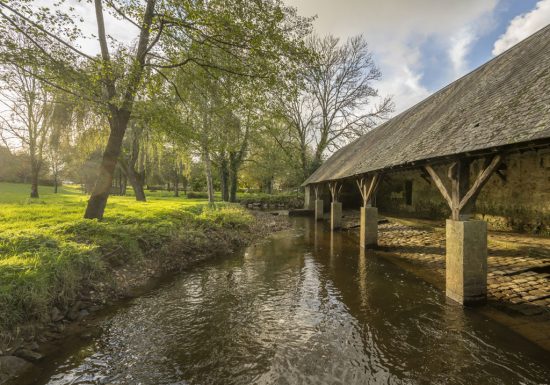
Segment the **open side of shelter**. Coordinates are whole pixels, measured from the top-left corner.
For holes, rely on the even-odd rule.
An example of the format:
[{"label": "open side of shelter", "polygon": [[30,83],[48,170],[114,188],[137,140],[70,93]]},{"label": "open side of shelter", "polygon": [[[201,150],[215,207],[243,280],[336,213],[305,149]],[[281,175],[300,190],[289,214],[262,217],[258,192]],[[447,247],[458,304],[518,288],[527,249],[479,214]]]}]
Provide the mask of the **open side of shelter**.
[{"label": "open side of shelter", "polygon": [[[436,186],[452,213],[446,223],[446,293],[449,298],[466,305],[486,302],[487,291],[487,222],[471,218],[478,196],[493,174],[501,170],[509,155],[524,151],[537,151],[550,148],[550,25],[499,56],[434,94],[410,109],[395,117],[338,151],[304,182],[306,195],[305,208],[315,210],[316,221],[324,218],[322,191],[328,186],[331,198],[331,231],[341,227],[342,210],[341,193],[344,182],[357,184],[362,200],[360,223],[360,244],[362,248],[376,246],[378,238],[378,212],[373,199],[382,180],[396,171],[418,170]],[[482,163],[477,174],[472,176],[473,162]]]}]

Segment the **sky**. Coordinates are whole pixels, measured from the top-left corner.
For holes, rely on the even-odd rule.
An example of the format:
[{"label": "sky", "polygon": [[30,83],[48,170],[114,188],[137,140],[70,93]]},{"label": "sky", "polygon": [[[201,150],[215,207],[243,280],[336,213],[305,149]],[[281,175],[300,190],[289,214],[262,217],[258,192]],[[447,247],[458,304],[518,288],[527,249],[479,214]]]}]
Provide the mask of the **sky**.
[{"label": "sky", "polygon": [[[392,96],[396,107],[395,114],[402,112],[441,88],[469,72],[550,23],[550,0],[321,0],[283,0],[289,5],[296,7],[302,16],[318,16],[314,22],[314,32],[321,36],[331,34],[345,40],[353,35],[363,34],[368,42],[376,63],[382,72],[382,79],[375,85],[381,96]],[[127,22],[119,20],[106,13],[106,32],[122,43],[134,42],[138,34],[137,28]],[[69,0],[68,4],[75,7],[75,14],[83,19],[82,30],[87,34],[95,34],[97,30],[93,6],[88,2]],[[83,50],[91,54],[98,54],[99,48],[96,38],[79,42]],[[51,0],[35,0],[36,5],[51,5]]]},{"label": "sky", "polygon": [[550,0],[338,0],[283,0],[289,5],[297,7],[298,13],[304,16],[318,15],[313,25],[315,32],[320,35],[332,34],[344,40],[354,35],[363,34],[368,42],[376,63],[382,72],[382,78],[377,85],[380,94],[393,96],[397,113],[410,107],[446,85],[464,75],[550,23]]}]

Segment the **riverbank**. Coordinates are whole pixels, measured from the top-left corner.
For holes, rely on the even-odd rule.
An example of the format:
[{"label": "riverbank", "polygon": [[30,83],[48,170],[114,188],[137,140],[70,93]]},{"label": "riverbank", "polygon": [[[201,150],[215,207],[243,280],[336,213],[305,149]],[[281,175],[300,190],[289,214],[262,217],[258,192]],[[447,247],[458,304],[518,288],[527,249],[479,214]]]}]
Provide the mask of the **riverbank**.
[{"label": "riverbank", "polygon": [[264,213],[252,213],[236,205],[219,204],[210,208],[204,200],[195,200],[157,196],[150,197],[148,202],[135,202],[132,197],[111,197],[102,222],[80,219],[87,199],[74,188],[66,188],[59,194],[54,194],[43,188],[41,200],[30,200],[21,195],[20,186],[3,184],[0,199],[0,313],[0,383],[15,374],[28,368],[29,362],[42,360],[44,353],[40,346],[62,338],[68,326],[85,318],[109,304],[146,285],[151,278],[190,267],[198,262],[223,254],[227,254],[287,225],[286,220]]},{"label": "riverbank", "polygon": [[[532,235],[490,231],[488,237],[488,305],[477,309],[550,352],[550,238]],[[444,224],[434,221],[386,217],[387,222],[379,225],[379,246],[376,252],[386,257],[403,268],[414,273],[442,290],[445,288],[445,233]],[[350,211],[346,213],[344,226],[355,233],[358,226],[358,214]]]}]

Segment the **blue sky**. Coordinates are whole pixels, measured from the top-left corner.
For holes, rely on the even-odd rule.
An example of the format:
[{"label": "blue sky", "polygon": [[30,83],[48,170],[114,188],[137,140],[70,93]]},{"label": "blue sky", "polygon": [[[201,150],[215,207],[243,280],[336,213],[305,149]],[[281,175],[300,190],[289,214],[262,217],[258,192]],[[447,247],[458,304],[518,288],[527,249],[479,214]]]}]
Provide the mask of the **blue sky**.
[{"label": "blue sky", "polygon": [[[501,35],[505,33],[511,20],[515,17],[529,12],[535,8],[537,0],[507,0],[500,1],[493,14],[493,20],[489,29],[480,34],[477,39],[471,46],[469,51],[465,57],[466,65],[466,71],[476,68],[491,59],[493,56],[492,52],[494,43]],[[423,61],[423,69],[422,84],[432,91],[436,90],[446,85],[453,77],[443,70],[451,65],[448,55],[441,54],[445,47],[435,47],[428,41],[420,46]]]},{"label": "blue sky", "polygon": [[290,5],[296,6],[300,14],[307,16],[318,15],[313,27],[319,35],[332,34],[343,39],[362,33],[369,43],[375,59],[383,74],[383,79],[376,85],[382,95],[392,95],[396,104],[396,113],[400,112],[477,67],[511,46],[550,23],[550,0],[352,0],[284,0]]}]

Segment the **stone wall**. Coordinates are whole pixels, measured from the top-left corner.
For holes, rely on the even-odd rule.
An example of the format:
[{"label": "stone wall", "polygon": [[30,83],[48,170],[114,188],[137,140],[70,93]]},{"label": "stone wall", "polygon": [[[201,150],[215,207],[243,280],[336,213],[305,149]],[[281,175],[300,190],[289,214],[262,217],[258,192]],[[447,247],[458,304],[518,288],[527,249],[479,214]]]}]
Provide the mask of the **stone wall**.
[{"label": "stone wall", "polygon": [[[550,150],[536,152],[532,151],[508,156],[504,159],[505,170],[501,171],[502,177],[494,173],[479,195],[475,210],[475,218],[487,220],[490,228],[495,230],[522,231],[550,235]],[[429,177],[418,170],[390,173],[382,182],[377,194],[377,205],[383,213],[406,216],[435,219],[449,218],[450,211],[437,189]],[[475,180],[482,163],[478,161],[473,163],[471,181]],[[441,176],[446,176],[446,169],[436,169]]]}]

